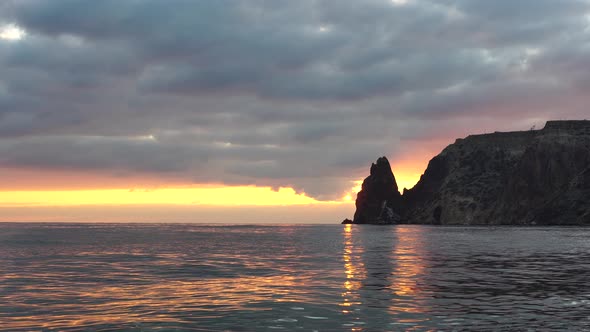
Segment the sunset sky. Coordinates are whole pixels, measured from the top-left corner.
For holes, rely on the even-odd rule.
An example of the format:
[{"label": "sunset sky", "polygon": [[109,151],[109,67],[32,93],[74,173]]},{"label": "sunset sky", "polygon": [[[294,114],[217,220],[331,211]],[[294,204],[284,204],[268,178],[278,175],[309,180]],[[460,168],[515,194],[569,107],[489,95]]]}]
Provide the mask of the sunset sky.
[{"label": "sunset sky", "polygon": [[0,221],[320,222],[335,223],[353,215],[355,195],[372,162],[382,155],[389,157],[400,188],[413,186],[432,157],[457,138],[473,133],[541,128],[548,119],[590,119],[590,0],[439,0],[288,0],[201,0],[2,0],[0,8]]}]

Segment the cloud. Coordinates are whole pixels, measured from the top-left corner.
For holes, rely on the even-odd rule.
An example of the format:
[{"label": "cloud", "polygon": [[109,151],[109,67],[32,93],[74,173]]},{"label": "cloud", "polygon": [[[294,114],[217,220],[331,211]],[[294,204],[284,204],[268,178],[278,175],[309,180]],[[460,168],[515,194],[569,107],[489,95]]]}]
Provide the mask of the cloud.
[{"label": "cloud", "polygon": [[394,160],[412,153],[408,146],[429,140],[452,142],[456,136],[476,131],[526,129],[552,118],[587,118],[590,78],[586,71],[590,46],[589,2],[580,0],[561,2],[546,0],[507,1],[411,0],[399,4],[388,0],[352,1],[236,1],[144,0],[137,1],[25,0],[0,3],[0,26],[12,26],[27,33],[19,40],[0,39],[0,166],[116,173],[142,173],[155,177],[183,179],[187,182],[289,186],[323,200],[337,198],[353,185],[349,182],[366,175],[368,164],[378,156],[387,155]]}]

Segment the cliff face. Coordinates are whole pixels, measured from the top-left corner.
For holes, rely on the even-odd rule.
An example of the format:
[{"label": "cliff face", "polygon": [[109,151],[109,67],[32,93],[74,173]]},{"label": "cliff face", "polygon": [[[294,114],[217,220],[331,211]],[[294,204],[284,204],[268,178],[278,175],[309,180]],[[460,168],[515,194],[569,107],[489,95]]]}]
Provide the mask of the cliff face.
[{"label": "cliff face", "polygon": [[[523,224],[556,225],[571,225],[590,224],[590,121],[549,121],[543,130],[473,135],[456,141],[431,160],[426,170],[414,188],[405,191],[397,201],[393,200],[388,206],[399,215],[399,223],[483,225],[492,224],[519,225]],[[356,215],[364,215],[366,206],[378,204],[378,200],[367,203],[368,195],[359,193],[362,205],[357,197],[357,211]]]}]

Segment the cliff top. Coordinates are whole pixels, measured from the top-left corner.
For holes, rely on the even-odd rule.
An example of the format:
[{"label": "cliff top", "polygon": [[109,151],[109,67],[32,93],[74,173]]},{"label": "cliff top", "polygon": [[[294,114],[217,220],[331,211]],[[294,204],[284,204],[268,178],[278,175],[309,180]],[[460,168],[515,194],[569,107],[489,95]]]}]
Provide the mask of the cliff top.
[{"label": "cliff top", "polygon": [[590,130],[590,120],[555,120],[551,121],[547,121],[545,126],[542,130],[568,130],[577,131],[579,130],[586,131]]},{"label": "cliff top", "polygon": [[[547,121],[543,129],[537,130],[532,129],[524,131],[499,132],[480,134],[474,134],[470,135],[465,138],[471,141],[490,140],[508,140],[529,139],[543,133],[558,131],[561,132],[567,132],[578,133],[578,132],[590,134],[590,120],[553,120],[551,121]],[[463,140],[463,139],[457,139],[457,143]]]}]

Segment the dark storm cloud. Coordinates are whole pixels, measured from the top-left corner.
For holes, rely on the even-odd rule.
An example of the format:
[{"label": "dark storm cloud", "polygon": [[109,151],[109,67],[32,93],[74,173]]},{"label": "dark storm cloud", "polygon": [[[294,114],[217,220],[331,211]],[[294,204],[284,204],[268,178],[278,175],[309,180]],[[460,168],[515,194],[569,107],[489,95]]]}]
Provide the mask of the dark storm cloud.
[{"label": "dark storm cloud", "polygon": [[0,27],[12,23],[28,32],[20,41],[0,40],[0,165],[15,167],[74,169],[116,173],[143,172],[157,176],[183,178],[190,182],[288,186],[322,199],[336,198],[366,171],[367,165],[378,156],[411,153],[410,145],[428,139],[451,140],[466,131],[457,129],[458,124],[470,131],[524,129],[550,118],[586,118],[590,77],[586,70],[590,53],[590,9],[588,1],[527,0],[523,1],[406,0],[405,5],[386,0],[301,1],[261,0],[243,1],[141,0],[136,1],[24,0],[0,2]]}]

